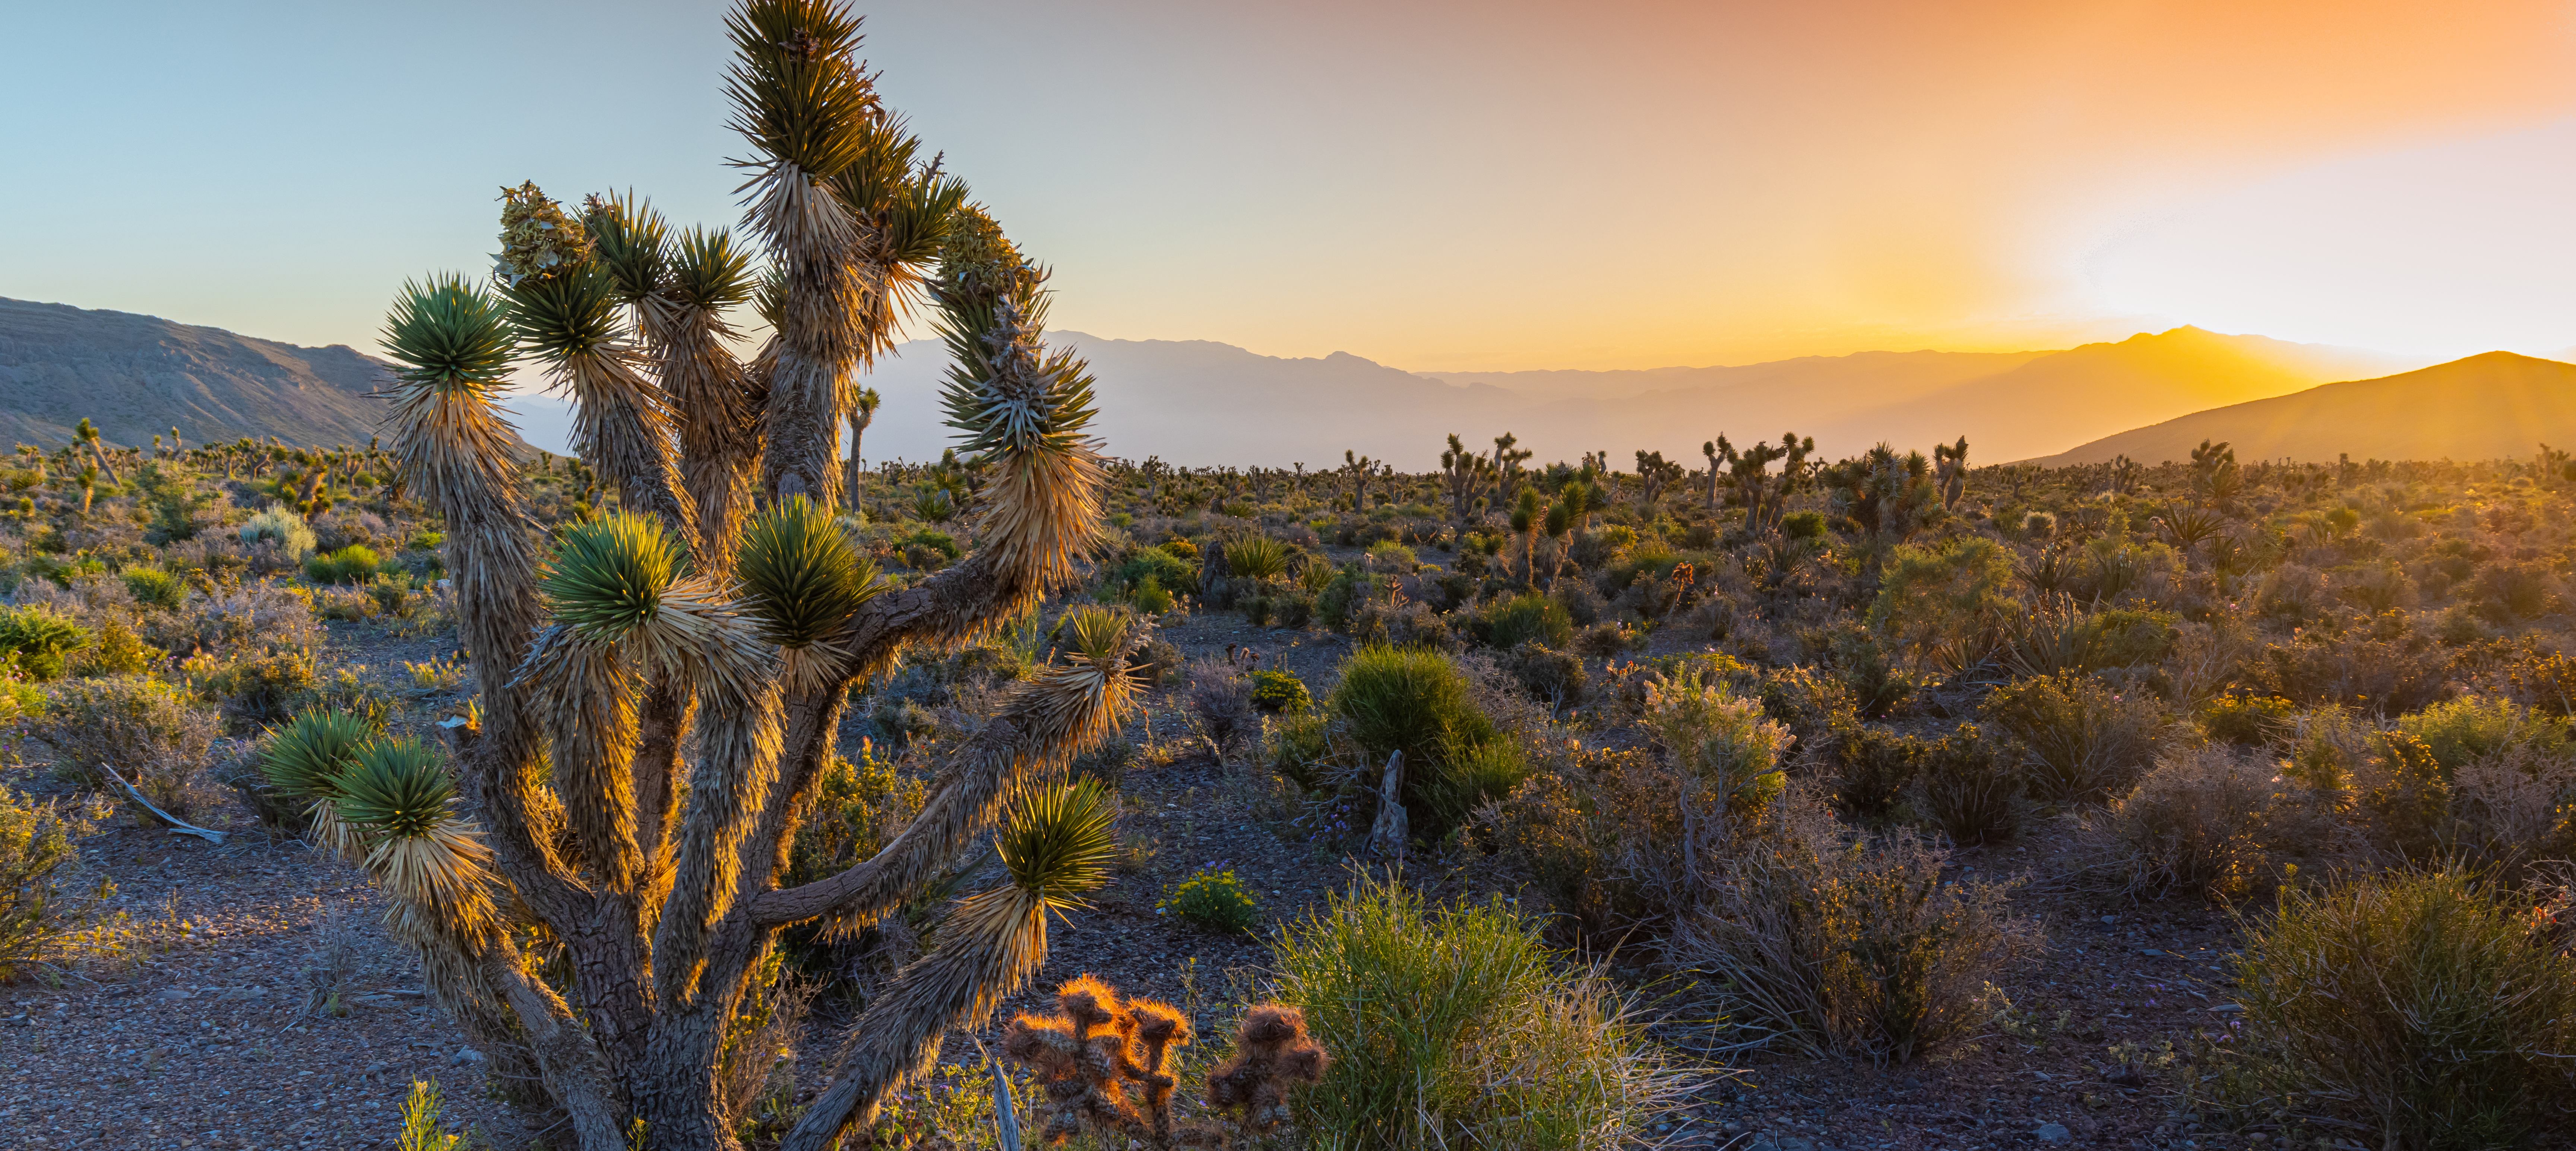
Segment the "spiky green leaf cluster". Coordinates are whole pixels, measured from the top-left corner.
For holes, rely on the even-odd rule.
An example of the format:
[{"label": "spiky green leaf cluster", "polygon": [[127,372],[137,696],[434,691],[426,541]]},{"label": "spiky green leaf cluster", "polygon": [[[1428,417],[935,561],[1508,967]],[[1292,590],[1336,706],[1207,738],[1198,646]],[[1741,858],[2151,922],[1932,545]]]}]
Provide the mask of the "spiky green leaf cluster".
[{"label": "spiky green leaf cluster", "polygon": [[378,739],[359,748],[355,763],[338,778],[335,808],[343,821],[370,832],[398,838],[426,837],[449,816],[448,806],[456,791],[434,750],[414,738]]},{"label": "spiky green leaf cluster", "polygon": [[831,182],[835,195],[852,214],[875,225],[881,250],[872,257],[890,266],[926,265],[942,256],[953,214],[964,204],[968,189],[963,182],[941,172],[937,159],[925,165],[919,159],[920,142],[900,116],[876,116],[866,126],[857,158]]},{"label": "spiky green leaf cluster", "polygon": [[874,564],[861,557],[829,509],[801,495],[775,503],[752,519],[745,531],[737,555],[737,574],[753,614],[762,621],[771,640],[786,648],[801,648],[826,637],[883,588]]},{"label": "spiky green leaf cluster", "polygon": [[506,285],[553,276],[584,262],[591,255],[592,241],[585,227],[531,181],[517,188],[502,189],[502,252],[494,254],[496,280]]},{"label": "spiky green leaf cluster", "polygon": [[501,294],[509,306],[510,320],[524,345],[541,356],[557,362],[598,351],[615,342],[621,334],[617,293],[611,278],[594,262],[585,261],[557,274],[501,287]]},{"label": "spiky green leaf cluster", "polygon": [[671,293],[679,302],[712,312],[740,305],[750,298],[755,286],[747,253],[733,244],[729,231],[721,228],[709,229],[693,226],[681,232],[673,246],[669,283]]},{"label": "spiky green leaf cluster", "polygon": [[291,796],[308,799],[327,799],[337,794],[337,780],[355,761],[360,749],[377,735],[373,724],[366,716],[337,709],[320,709],[297,713],[283,729],[270,732],[258,766],[269,785]]},{"label": "spiky green leaf cluster", "polygon": [[382,345],[401,365],[395,373],[405,381],[420,387],[487,389],[497,386],[507,373],[517,344],[501,303],[457,273],[440,273],[424,281],[407,281],[382,334]]},{"label": "spiky green leaf cluster", "polygon": [[666,588],[683,572],[686,560],[683,548],[665,532],[657,518],[621,511],[573,526],[563,532],[541,586],[549,610],[557,621],[595,640],[613,642],[652,622]]},{"label": "spiky green leaf cluster", "polygon": [[932,288],[941,313],[938,328],[953,360],[941,394],[947,425],[964,433],[959,450],[966,453],[1071,453],[1087,441],[1095,383],[1084,360],[1064,350],[1048,354],[1040,342],[1047,306],[1044,270],[1028,264],[980,206],[966,205],[957,209],[948,226],[940,273]]},{"label": "spiky green leaf cluster", "polygon": [[1067,613],[1059,626],[1059,632],[1073,650],[1094,661],[1106,660],[1124,648],[1132,620],[1123,610],[1098,607],[1077,607]]},{"label": "spiky green leaf cluster", "polygon": [[588,198],[582,220],[592,238],[594,257],[607,273],[613,289],[621,302],[634,303],[654,293],[661,285],[670,262],[669,230],[663,217],[633,192]]},{"label": "spiky green leaf cluster", "polygon": [[814,180],[829,180],[860,158],[878,102],[872,83],[856,61],[860,20],[836,0],[749,0],[727,17],[727,31],[736,51],[725,90],[735,109],[730,126],[766,156],[795,167]]},{"label": "spiky green leaf cluster", "polygon": [[1106,865],[1117,849],[1113,814],[1106,787],[1094,778],[1056,785],[1022,796],[1013,806],[1006,823],[997,833],[996,848],[1017,886],[1047,903],[1061,906],[1077,904],[1079,894],[1098,888],[1107,878]]}]

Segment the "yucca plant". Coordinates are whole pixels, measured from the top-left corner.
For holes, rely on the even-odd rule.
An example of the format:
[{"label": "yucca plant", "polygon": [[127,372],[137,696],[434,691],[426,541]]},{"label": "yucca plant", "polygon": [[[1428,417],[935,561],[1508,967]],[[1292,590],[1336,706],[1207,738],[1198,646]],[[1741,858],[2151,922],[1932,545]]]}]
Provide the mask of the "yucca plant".
[{"label": "yucca plant", "polygon": [[[956,902],[930,953],[870,1001],[838,1079],[806,1109],[783,1147],[820,1151],[926,1065],[951,1025],[1016,990],[1044,960],[1046,917],[1096,877],[1106,807],[1098,795],[1022,795],[1023,787],[1110,728],[1130,700],[1129,662],[1149,630],[1125,615],[1084,616],[1071,652],[1006,691],[989,723],[953,750],[919,816],[872,859],[789,889],[769,861],[788,857],[853,684],[893,667],[907,647],[957,643],[1028,611],[1098,535],[1101,468],[1086,364],[1041,342],[1046,281],[880,103],[858,57],[858,19],[836,0],[740,0],[730,15],[732,125],[750,144],[746,251],[720,230],[671,228],[637,196],[596,197],[570,212],[530,184],[507,190],[497,286],[441,275],[405,286],[383,338],[395,361],[393,450],[405,491],[441,515],[463,646],[472,653],[480,706],[450,730],[453,770],[418,745],[374,741],[335,777],[332,805],[397,903],[394,930],[422,952],[430,985],[478,1046],[559,1115],[582,1151],[623,1151],[639,1126],[653,1147],[732,1148],[734,1127],[712,1074],[747,991],[781,928],[817,920],[855,930],[904,905],[981,832],[1000,825],[1011,882]],[[880,582],[839,521],[839,428],[859,408],[857,378],[915,295],[931,304],[955,363],[943,399],[964,462],[986,478],[973,503],[972,555],[902,589]],[[524,506],[497,391],[524,356],[580,400],[579,461],[616,492],[621,510],[545,538]],[[728,311],[751,303],[777,332],[749,363],[731,355]],[[534,938],[561,950],[564,963],[538,964],[519,949]]]}]

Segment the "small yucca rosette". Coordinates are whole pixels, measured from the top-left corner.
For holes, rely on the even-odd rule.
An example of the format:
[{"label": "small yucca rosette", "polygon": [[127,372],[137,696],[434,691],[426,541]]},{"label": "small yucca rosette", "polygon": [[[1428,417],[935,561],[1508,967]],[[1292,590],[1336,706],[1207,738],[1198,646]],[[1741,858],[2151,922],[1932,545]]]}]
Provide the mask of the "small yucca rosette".
[{"label": "small yucca rosette", "polygon": [[996,849],[1018,889],[1049,907],[1079,906],[1081,895],[1097,888],[1107,879],[1107,865],[1117,848],[1113,811],[1106,789],[1094,778],[1027,791],[1014,802],[1003,826],[997,832]]},{"label": "small yucca rosette", "polygon": [[338,778],[335,806],[344,821],[375,835],[421,838],[450,817],[449,805],[455,796],[455,785],[441,765],[437,753],[426,744],[412,738],[389,738],[372,741],[358,750],[354,764]]},{"label": "small yucca rosette", "polygon": [[565,529],[541,583],[541,592],[554,619],[593,641],[615,643],[654,623],[666,590],[685,572],[686,552],[653,517],[621,511]]},{"label": "small yucca rosette", "polygon": [[791,651],[820,643],[884,587],[874,564],[860,555],[833,514],[825,507],[800,494],[773,504],[751,519],[738,550],[737,573],[747,605],[774,642]]},{"label": "small yucca rosette", "polygon": [[380,342],[399,365],[394,374],[415,387],[445,391],[461,388],[481,390],[496,386],[508,373],[517,342],[501,302],[457,273],[442,273],[421,281],[407,281],[391,312]]},{"label": "small yucca rosette", "polygon": [[336,779],[354,763],[359,749],[377,734],[368,717],[338,709],[314,709],[295,714],[283,728],[269,732],[259,759],[259,769],[270,786],[290,796],[310,800],[327,800],[337,795]]},{"label": "small yucca rosette", "polygon": [[489,876],[484,866],[490,855],[472,828],[454,813],[455,786],[433,748],[413,738],[387,738],[367,744],[339,783],[340,795],[332,805],[340,819],[368,843],[364,864],[399,899],[436,909],[455,927],[470,934],[486,929],[493,918]]},{"label": "small yucca rosette", "polygon": [[593,242],[586,228],[530,180],[518,188],[502,188],[501,244],[504,250],[494,255],[496,279],[509,286],[549,277],[583,262],[591,253]]}]

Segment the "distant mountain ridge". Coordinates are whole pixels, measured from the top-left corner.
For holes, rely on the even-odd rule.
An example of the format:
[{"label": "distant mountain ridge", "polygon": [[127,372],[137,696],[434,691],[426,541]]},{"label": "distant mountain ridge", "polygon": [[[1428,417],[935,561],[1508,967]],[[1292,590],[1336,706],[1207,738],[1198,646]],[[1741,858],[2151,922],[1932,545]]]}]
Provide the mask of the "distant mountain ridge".
[{"label": "distant mountain ridge", "polygon": [[0,442],[65,443],[81,418],[93,419],[104,439],[121,446],[146,445],[175,426],[190,445],[272,435],[298,446],[365,445],[390,408],[372,396],[386,364],[344,345],[305,348],[144,315],[0,298]]},{"label": "distant mountain ridge", "polygon": [[[1087,355],[1099,382],[1099,431],[1113,454],[1190,465],[1337,466],[1345,449],[1418,471],[1432,468],[1450,431],[1482,449],[1507,430],[1546,461],[1602,450],[1624,463],[1640,448],[1696,463],[1701,445],[1723,432],[1738,444],[1794,431],[1815,437],[1824,455],[1852,456],[1881,440],[1921,449],[1967,435],[1975,462],[1998,462],[2035,456],[2210,406],[2278,395],[2335,379],[2416,366],[2417,362],[2186,327],[2066,350],[2004,353],[1870,352],[1729,367],[1603,372],[1456,373],[1403,371],[1343,352],[1320,358],[1274,358],[1210,341],[1129,341],[1056,330],[1047,339]],[[950,441],[936,414],[944,352],[937,342],[918,340],[880,361],[868,383],[886,398],[865,445],[871,459],[934,458]],[[1599,392],[1567,395],[1585,384]]]},{"label": "distant mountain ridge", "polygon": [[2347,453],[2352,459],[2449,459],[2465,461],[2532,456],[2541,442],[2576,448],[2576,364],[2497,351],[2380,378],[2332,383],[2280,396],[2205,410],[2113,435],[2032,462],[2048,466],[2104,462],[2123,454],[2146,465],[2185,458],[2203,440],[2229,442],[2237,458],[2330,462]]}]

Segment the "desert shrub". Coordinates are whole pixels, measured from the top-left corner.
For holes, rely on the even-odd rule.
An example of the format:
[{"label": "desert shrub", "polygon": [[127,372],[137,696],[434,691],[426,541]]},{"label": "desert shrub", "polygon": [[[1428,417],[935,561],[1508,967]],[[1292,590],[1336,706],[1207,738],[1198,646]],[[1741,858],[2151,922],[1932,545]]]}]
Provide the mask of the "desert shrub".
[{"label": "desert shrub", "polygon": [[1435,773],[1419,785],[1419,794],[1434,818],[1425,828],[1435,834],[1465,825],[1482,805],[1508,795],[1531,775],[1532,769],[1524,749],[1517,739],[1500,738],[1453,750]]},{"label": "desert shrub", "polygon": [[902,772],[895,761],[877,756],[873,744],[863,739],[856,760],[829,755],[819,769],[813,807],[800,826],[781,885],[792,886],[827,878],[876,855],[887,843],[893,831],[908,826],[926,802],[927,790],[923,779]]},{"label": "desert shrub", "polygon": [[1580,657],[1571,652],[1551,649],[1531,640],[1514,647],[1503,658],[1503,667],[1522,688],[1534,698],[1559,709],[1582,703],[1587,682],[1585,667]]},{"label": "desert shrub", "polygon": [[1535,593],[1526,594],[1487,605],[1470,623],[1470,630],[1478,642],[1487,646],[1508,650],[1528,641],[1563,651],[1569,644],[1574,623],[1563,605],[1550,597]]},{"label": "desert shrub", "polygon": [[1232,664],[1203,658],[1190,664],[1181,700],[1198,731],[1207,738],[1220,760],[1258,741],[1262,726],[1248,679]]},{"label": "desert shrub", "polygon": [[2268,645],[2252,666],[2250,679],[2266,690],[2308,708],[2333,703],[2392,715],[2417,710],[2442,697],[2449,689],[2450,657],[2429,637],[2407,632],[2391,634],[2358,628],[2333,636],[2322,629],[2311,629],[2288,643]]},{"label": "desert shrub", "polygon": [[1870,611],[1870,622],[1900,650],[1920,659],[1938,647],[1977,643],[2003,619],[2019,609],[2008,593],[2014,579],[2011,557],[2001,544],[1979,537],[1958,537],[1935,546],[1898,545],[1884,563],[1879,594]]},{"label": "desert shrub", "polygon": [[1502,902],[1435,908],[1404,884],[1369,881],[1282,931],[1271,947],[1279,997],[1302,1010],[1314,1037],[1335,1057],[1321,1084],[1298,1099],[1298,1125],[1347,1145],[1410,1151],[1467,1146],[1552,1151],[1624,1146],[1647,1137],[1689,1084],[1644,1034],[1610,984],[1585,970],[1565,971],[1531,922]]},{"label": "desert shrub", "polygon": [[1157,576],[1147,575],[1132,586],[1127,594],[1127,602],[1148,615],[1158,615],[1171,611],[1177,603],[1172,594],[1164,588]]},{"label": "desert shrub", "polygon": [[281,721],[312,696],[318,685],[317,659],[308,649],[242,659],[221,666],[196,684],[201,692],[222,702],[226,710],[236,721],[248,724],[267,724]]},{"label": "desert shrub", "polygon": [[1796,737],[1781,725],[1766,719],[1759,701],[1738,697],[1724,684],[1692,671],[1649,685],[1647,705],[1640,722],[1679,769],[1708,786],[1726,814],[1740,820],[1758,820],[1786,788],[1783,758]]},{"label": "desert shrub", "polygon": [[380,558],[372,549],[360,544],[350,544],[335,551],[312,555],[303,561],[303,572],[307,579],[318,584],[361,584],[371,579],[378,571]]},{"label": "desert shrub", "polygon": [[152,567],[134,566],[125,569],[121,577],[129,592],[139,604],[175,611],[185,600],[185,587],[178,577],[167,571]]},{"label": "desert shrub", "polygon": [[43,605],[0,606],[0,656],[14,656],[18,671],[33,681],[58,679],[68,671],[67,656],[89,645],[92,634],[59,610]]},{"label": "desert shrub", "polygon": [[2146,692],[2119,690],[2092,676],[2061,674],[2019,680],[1990,694],[1981,711],[1993,725],[2021,742],[2029,750],[2029,785],[2034,798],[2054,802],[2099,800],[2129,787],[2152,762],[2165,720],[2160,704]]},{"label": "desert shrub", "polygon": [[1976,1034],[1994,1012],[1986,997],[1993,980],[2040,949],[2038,927],[2006,912],[2004,887],[1979,881],[1943,882],[1945,852],[1908,833],[1878,843],[1848,846],[1832,840],[1784,845],[1780,850],[1748,852],[1730,861],[1725,881],[1713,886],[1710,905],[1685,920],[1667,949],[1675,962],[1717,993],[1743,1048],[1781,1041],[1804,1049],[1899,1063],[1935,1055]]},{"label": "desert shrub", "polygon": [[1761,678],[1760,695],[1767,713],[1784,724],[1802,741],[1802,746],[1812,751],[1824,748],[1845,728],[1858,726],[1858,705],[1849,688],[1837,679],[1804,665],[1771,669]]},{"label": "desert shrub", "polygon": [[2320,890],[2284,887],[2276,916],[2244,922],[2245,944],[2232,963],[2249,1033],[2242,1049],[2258,1076],[2283,1097],[2379,1134],[2389,1147],[2440,1149],[2518,1146],[2539,1131],[2563,1121],[2576,1091],[2565,1057],[2576,1044],[2576,960],[2537,934],[2529,906],[2455,871],[2364,876]]},{"label": "desert shrub", "polygon": [[1287,575],[1293,552],[1284,542],[1262,535],[1247,535],[1226,542],[1219,551],[1229,575],[1261,582],[1281,580]]},{"label": "desert shrub", "polygon": [[1312,706],[1312,699],[1306,684],[1293,672],[1277,670],[1260,670],[1252,673],[1251,699],[1255,706],[1266,712],[1277,713],[1294,713],[1306,711]]},{"label": "desert shrub", "polygon": [[2327,821],[2305,789],[2260,757],[2225,745],[2210,744],[2179,751],[2162,759],[2096,820],[2104,854],[2099,866],[2105,878],[2123,894],[2156,896],[2188,891],[2224,900],[2245,896],[2278,879],[2280,853],[2318,844],[2327,834]]},{"label": "desert shrub", "polygon": [[1104,579],[1104,587],[1116,596],[1132,597],[1136,589],[1149,581],[1161,590],[1189,590],[1195,587],[1197,572],[1190,563],[1168,550],[1160,548],[1137,548],[1126,554]]},{"label": "desert shrub", "polygon": [[163,653],[145,644],[120,614],[105,614],[97,628],[92,643],[75,655],[72,662],[72,674],[85,677],[141,674],[164,658]]},{"label": "desert shrub", "polygon": [[1913,757],[1914,775],[1911,805],[1923,820],[1958,844],[1973,844],[2009,838],[2018,833],[2028,811],[2028,778],[2012,748],[1976,725],[1967,723],[1939,740],[1921,744]]},{"label": "desert shrub", "polygon": [[2297,706],[2286,699],[2239,692],[2213,698],[2201,709],[2199,718],[2204,732],[2210,739],[2245,746],[2260,746],[2284,732]]},{"label": "desert shrub", "polygon": [[1413,549],[1391,539],[1374,542],[1367,547],[1366,554],[1373,559],[1380,569],[1400,573],[1409,573],[1419,566],[1420,561]]},{"label": "desert shrub", "polygon": [[189,597],[179,611],[146,615],[141,621],[146,639],[155,646],[180,655],[204,653],[228,660],[244,653],[270,653],[313,648],[325,635],[313,613],[308,591],[291,587],[253,583]]},{"label": "desert shrub", "polygon": [[2455,769],[2469,762],[2525,746],[2545,757],[2562,757],[2569,754],[2570,739],[2566,721],[2535,714],[2507,699],[2470,696],[2432,705],[2397,719],[2395,727],[2424,744],[2445,769]]},{"label": "desert shrub", "polygon": [[1927,741],[1882,727],[1866,726],[1855,720],[1835,734],[1824,757],[1830,772],[1827,782],[1835,807],[1848,816],[1868,822],[1893,817],[1919,775]]},{"label": "desert shrub", "polygon": [[1263,752],[1264,761],[1271,770],[1309,791],[1323,788],[1333,752],[1330,717],[1320,711],[1286,715],[1268,726]]},{"label": "desert shrub", "polygon": [[90,833],[88,821],[55,801],[41,803],[20,792],[0,786],[0,985],[15,981],[26,965],[39,961],[80,925],[67,883],[81,866],[76,840]]},{"label": "desert shrub", "polygon": [[1170,914],[1198,929],[1220,934],[1249,935],[1260,925],[1261,917],[1256,899],[1230,868],[1222,871],[1204,870],[1179,884],[1169,897],[1158,905],[1158,914]]},{"label": "desert shrub", "polygon": [[1372,599],[1344,605],[1339,625],[1359,644],[1422,648],[1441,651],[1455,651],[1460,645],[1447,616],[1420,600]]},{"label": "desert shrub", "polygon": [[211,747],[222,727],[216,715],[179,688],[138,676],[68,681],[49,689],[46,715],[32,727],[32,733],[58,749],[65,771],[93,787],[112,787],[98,765],[108,764],[158,806],[184,818],[195,805],[192,785],[198,773],[208,765]]},{"label": "desert shrub", "polygon": [[1814,541],[1824,538],[1829,523],[1822,512],[1803,511],[1788,514],[1781,519],[1779,526],[1780,533],[1791,540]]},{"label": "desert shrub", "polygon": [[1861,716],[1884,719],[1912,698],[1918,685],[1915,679],[1898,667],[1886,645],[1856,621],[1845,621],[1806,638],[1823,656],[1827,671],[1845,688]]},{"label": "desert shrub", "polygon": [[298,562],[316,547],[316,537],[300,515],[281,506],[270,508],[254,515],[241,526],[238,535],[244,543],[271,542],[281,550],[289,563]]},{"label": "desert shrub", "polygon": [[2536,618],[2548,612],[2557,593],[2557,580],[2546,565],[2538,561],[2490,563],[2479,570],[2468,591],[2476,611],[2493,622],[2508,623]]},{"label": "desert shrub", "polygon": [[2445,796],[2449,827],[2444,837],[2449,858],[2457,865],[2506,882],[2528,882],[2533,864],[2576,859],[2576,759],[2563,754],[2546,754],[2525,744],[2462,764],[2453,771]]}]

